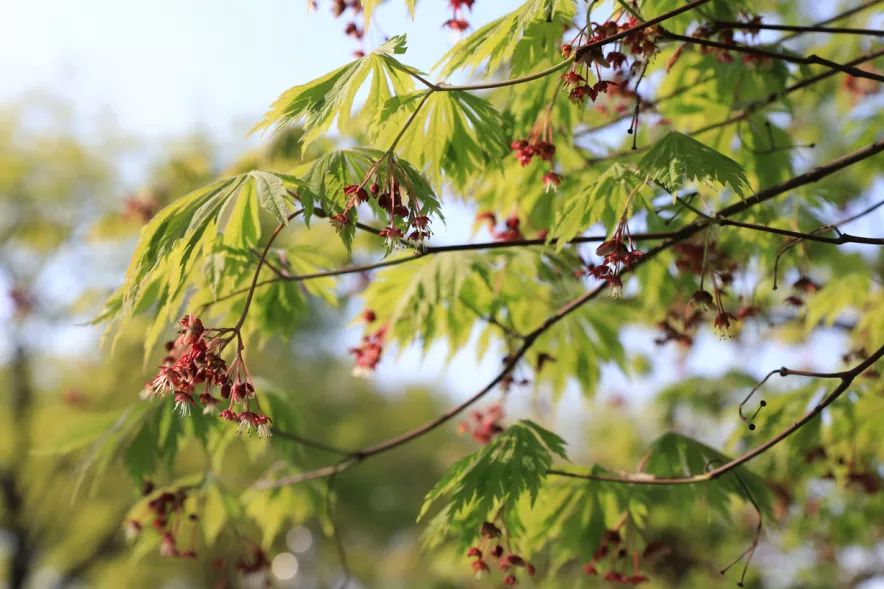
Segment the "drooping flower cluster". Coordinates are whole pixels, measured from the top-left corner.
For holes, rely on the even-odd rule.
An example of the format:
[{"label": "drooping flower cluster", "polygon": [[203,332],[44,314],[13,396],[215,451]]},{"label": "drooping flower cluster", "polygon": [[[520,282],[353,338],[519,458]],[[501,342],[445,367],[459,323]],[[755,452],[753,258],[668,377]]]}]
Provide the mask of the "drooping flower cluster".
[{"label": "drooping flower cluster", "polygon": [[480,541],[478,545],[470,548],[467,552],[467,557],[472,559],[471,564],[472,571],[478,576],[490,572],[490,558],[495,559],[498,567],[504,574],[502,581],[504,586],[513,586],[519,583],[515,572],[519,569],[523,569],[530,576],[536,575],[536,568],[522,556],[513,552],[505,550],[502,541],[502,532],[494,523],[485,521],[480,528]]},{"label": "drooping flower cluster", "polygon": [[[185,515],[184,504],[188,497],[186,489],[181,488],[173,492],[169,491],[161,492],[147,503],[151,527],[160,535],[159,552],[161,556],[186,559],[196,559],[196,553],[192,548],[184,550],[180,548],[180,536],[183,521],[196,522],[198,518],[195,514]],[[124,524],[125,534],[129,540],[133,540],[143,531],[144,523],[136,519],[129,519]],[[153,484],[145,482],[143,492],[146,497],[153,492]]]},{"label": "drooping flower cluster", "polygon": [[[648,577],[641,572],[641,560],[666,552],[668,548],[665,544],[658,542],[649,542],[641,553],[637,548],[629,549],[625,544],[618,530],[609,530],[604,533],[600,546],[593,555],[592,560],[583,565],[583,570],[586,575],[595,576],[604,571],[604,580],[621,585],[635,586],[649,581]],[[631,573],[627,573],[628,568],[627,559],[631,552]]]},{"label": "drooping flower cluster", "polygon": [[452,10],[452,18],[443,23],[443,27],[456,31],[461,32],[469,28],[470,24],[466,19],[464,15],[465,9],[471,11],[473,5],[476,0],[449,0],[449,5]]},{"label": "drooping flower cluster", "polygon": [[[180,320],[179,336],[174,340],[166,343],[167,354],[153,379],[147,383],[142,396],[146,398],[161,398],[172,397],[176,412],[185,417],[200,407],[205,415],[216,413],[222,401],[228,401],[228,406],[219,415],[222,419],[238,424],[238,431],[255,432],[262,438],[270,437],[270,419],[260,411],[253,384],[240,354],[229,368],[220,354],[223,347],[229,340],[222,337],[224,330],[207,330],[199,319],[192,315],[188,315]],[[213,337],[207,337],[207,333],[213,333]],[[213,396],[216,391],[220,398]]]},{"label": "drooping flower cluster", "polygon": [[611,238],[600,244],[596,250],[596,255],[602,257],[603,261],[599,266],[591,263],[584,268],[579,269],[575,274],[579,277],[588,276],[605,281],[612,290],[612,296],[616,298],[620,296],[623,284],[621,276],[623,271],[631,269],[643,256],[642,252],[636,249],[629,233],[628,225],[624,217],[620,222]]},{"label": "drooping flower cluster", "polygon": [[[727,46],[736,46],[735,29],[716,23],[697,27],[690,36],[696,39],[708,39]],[[728,48],[702,45],[698,48],[703,55],[711,55],[718,61],[722,63],[730,63],[734,62],[734,56]],[[761,17],[744,14],[741,15],[748,27],[744,29],[747,37],[757,37],[760,31]],[[772,61],[770,56],[757,53],[741,53],[743,63],[747,65],[769,65]],[[667,70],[671,69],[686,48],[687,44],[683,44],[675,52],[667,64]],[[750,40],[744,36],[744,41]]]},{"label": "drooping flower cluster", "polygon": [[378,234],[385,239],[387,250],[397,247],[406,236],[408,240],[420,243],[432,236],[429,217],[421,211],[419,204],[410,200],[406,201],[403,196],[403,186],[394,176],[384,180],[383,185],[375,181],[366,189],[367,179],[360,184],[352,184],[344,187],[345,204],[342,211],[331,216],[330,221],[336,229],[341,230],[352,223],[356,207],[363,203],[373,201],[388,217],[387,224]]},{"label": "drooping flower cluster", "polygon": [[801,276],[793,283],[792,287],[795,293],[786,297],[785,302],[789,305],[795,307],[802,307],[806,301],[801,297],[816,293],[822,286],[806,276]]},{"label": "drooping flower cluster", "polygon": [[535,157],[549,164],[549,168],[542,178],[546,193],[556,190],[563,179],[561,175],[555,172],[554,160],[556,152],[556,148],[553,142],[553,132],[547,112],[538,117],[529,136],[525,139],[516,139],[511,142],[510,146],[522,168],[528,166]]},{"label": "drooping flower cluster", "polygon": [[[706,311],[712,310],[716,312],[710,325],[721,338],[730,338],[736,334],[742,320],[758,316],[761,311],[756,305],[743,301],[741,296],[735,298],[741,303],[735,314],[725,309],[724,299],[729,296],[728,289],[733,284],[739,265],[719,248],[715,240],[708,239],[700,243],[687,241],[675,244],[672,249],[675,256],[675,265],[680,273],[696,276],[700,281],[700,288],[693,293],[687,301],[675,302],[667,311],[664,319],[656,323],[661,335],[654,340],[660,346],[672,341],[684,347],[692,347],[697,329],[707,321]],[[705,278],[711,283],[711,292],[702,286]]]},{"label": "drooping flower cluster", "polygon": [[[638,125],[638,112],[644,103],[638,95],[637,90],[649,61],[657,51],[657,41],[663,35],[659,27],[651,26],[637,31],[629,31],[641,23],[631,15],[623,24],[613,20],[602,23],[590,23],[591,31],[581,30],[573,42],[562,46],[562,53],[566,58],[576,51],[576,57],[569,72],[563,75],[563,89],[568,92],[569,100],[576,104],[583,104],[587,98],[593,103],[603,94],[613,97],[635,99],[635,109],[628,133],[634,133]],[[614,108],[619,113],[626,112],[628,107],[625,101],[617,100]],[[600,44],[604,39],[629,32],[612,43]],[[601,104],[595,108],[604,112],[608,111],[608,106]],[[637,77],[635,88],[629,89],[630,80]],[[596,82],[589,81],[594,72]]]},{"label": "drooping flower cluster", "polygon": [[352,16],[353,20],[349,20],[344,29],[344,33],[355,40],[360,43],[360,48],[354,51],[354,57],[362,57],[365,55],[362,43],[365,32],[358,24],[355,19],[362,12],[363,8],[361,0],[333,0],[331,8],[332,13],[335,18],[339,18],[345,15],[348,10],[352,12]]},{"label": "drooping flower cluster", "polygon": [[512,151],[514,151],[519,162],[523,167],[529,165],[535,156],[544,161],[551,161],[555,154],[556,149],[554,144],[540,139],[535,138],[526,140],[522,139],[512,141],[510,146]]},{"label": "drooping flower cluster", "polygon": [[479,410],[475,410],[471,412],[469,418],[461,422],[457,428],[460,433],[468,434],[476,441],[482,444],[486,444],[491,441],[494,437],[503,432],[505,428],[500,423],[504,416],[504,412],[503,407],[498,402],[488,407],[485,411]]},{"label": "drooping flower cluster", "polygon": [[[350,348],[349,352],[355,356],[355,364],[353,370],[353,376],[365,377],[372,375],[381,359],[384,349],[384,342],[388,326],[383,324],[377,330],[364,334],[360,346]],[[370,323],[374,321],[374,314],[372,311],[370,316],[366,312],[365,319]],[[370,321],[367,320],[371,317]]]}]

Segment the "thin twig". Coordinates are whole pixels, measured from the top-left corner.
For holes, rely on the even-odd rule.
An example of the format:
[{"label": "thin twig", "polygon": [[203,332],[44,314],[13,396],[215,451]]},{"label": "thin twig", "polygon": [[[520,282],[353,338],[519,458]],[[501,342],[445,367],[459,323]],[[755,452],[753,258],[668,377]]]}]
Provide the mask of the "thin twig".
[{"label": "thin twig", "polygon": [[577,473],[555,469],[549,470],[548,474],[566,477],[626,484],[655,485],[677,485],[701,483],[716,479],[757,457],[786,439],[816,417],[827,407],[847,391],[857,376],[872,366],[884,356],[884,346],[881,346],[871,355],[853,368],[839,373],[815,373],[803,371],[790,371],[790,373],[819,377],[841,379],[840,384],[804,415],[763,444],[756,447],[714,469],[701,474],[678,477],[659,477],[642,473],[620,476],[597,475],[586,473]]},{"label": "thin twig", "polygon": [[807,65],[820,65],[833,70],[849,74],[855,77],[865,78],[884,83],[884,75],[860,69],[848,64],[841,64],[813,54],[808,56],[800,56],[771,51],[757,47],[753,47],[734,43],[725,43],[668,32],[664,32],[664,38],[685,43],[709,47],[768,58],[786,62]]},{"label": "thin twig", "polygon": [[[821,73],[804,79],[778,92],[773,92],[764,98],[750,103],[729,117],[716,123],[711,123],[687,133],[690,137],[697,136],[744,120],[764,108],[799,90],[803,89],[832,76],[839,72],[830,69]],[[589,164],[598,163],[632,155],[639,152],[645,151],[648,147],[640,147],[636,150],[625,150],[598,157],[585,157],[585,162]],[[884,47],[877,50],[861,55],[849,61],[845,65],[853,66],[870,61],[884,55]]]},{"label": "thin twig", "polygon": [[759,30],[769,30],[793,32],[810,33],[844,34],[861,35],[879,37],[884,37],[884,30],[859,28],[841,27],[829,27],[817,25],[790,25],[780,24],[752,23],[732,21],[714,21],[713,23],[715,30],[728,29]]}]

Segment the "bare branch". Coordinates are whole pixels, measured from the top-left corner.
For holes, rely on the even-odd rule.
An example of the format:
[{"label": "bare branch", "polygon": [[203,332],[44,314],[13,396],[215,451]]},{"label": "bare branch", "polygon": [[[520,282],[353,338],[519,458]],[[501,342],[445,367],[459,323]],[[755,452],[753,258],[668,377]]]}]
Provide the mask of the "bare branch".
[{"label": "bare branch", "polygon": [[838,386],[799,419],[764,443],[720,466],[701,474],[681,477],[659,477],[645,473],[620,476],[597,475],[571,472],[555,469],[549,470],[548,474],[565,477],[626,484],[653,485],[677,485],[701,483],[716,479],[757,457],[786,439],[816,417],[827,407],[847,391],[857,376],[875,364],[884,354],[884,346],[881,346],[871,355],[852,369],[837,373],[821,373],[783,369],[774,372],[768,375],[786,370],[788,374],[811,376],[822,378],[836,378],[841,380]]}]

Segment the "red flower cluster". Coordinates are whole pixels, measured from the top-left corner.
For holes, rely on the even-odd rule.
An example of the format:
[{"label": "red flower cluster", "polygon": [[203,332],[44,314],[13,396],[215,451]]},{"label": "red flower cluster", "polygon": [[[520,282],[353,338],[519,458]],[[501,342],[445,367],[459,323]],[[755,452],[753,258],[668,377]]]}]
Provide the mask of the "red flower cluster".
[{"label": "red flower cluster", "polygon": [[417,208],[403,203],[402,192],[399,184],[395,179],[391,179],[385,191],[375,182],[370,185],[369,190],[364,189],[364,183],[348,185],[344,188],[344,194],[347,198],[343,211],[330,217],[331,223],[339,230],[352,223],[351,213],[358,205],[374,199],[377,205],[389,215],[388,226],[379,231],[379,235],[385,238],[388,248],[396,246],[410,228],[409,240],[419,242],[428,239],[432,234],[429,228],[430,219]]},{"label": "red flower cluster", "polygon": [[526,238],[520,230],[521,223],[519,217],[515,213],[506,218],[502,227],[497,228],[497,217],[491,212],[485,211],[479,213],[476,217],[476,223],[486,223],[489,231],[495,241],[506,242],[522,240]]},{"label": "red flower cluster", "polygon": [[[361,0],[333,0],[331,10],[334,17],[339,18],[345,14],[348,10],[352,11],[352,16],[354,19],[362,12],[363,8]],[[364,36],[365,31],[359,26],[355,20],[352,20],[345,25],[344,34],[361,43]],[[361,48],[354,51],[354,56],[358,58],[365,55],[365,51]]]},{"label": "red flower cluster", "polygon": [[[708,26],[700,26],[693,32],[691,36],[698,39],[709,39],[714,37],[717,42],[726,45],[735,45],[734,29],[713,24]],[[728,49],[703,45],[699,48],[702,55],[713,55],[718,62],[725,63],[732,63],[735,59]],[[771,63],[771,58],[766,55],[747,53],[742,53],[742,63],[749,65],[753,64],[766,65]],[[755,37],[760,33],[761,16],[742,15],[746,23],[755,27],[747,29],[749,35]],[[680,55],[685,46],[681,45],[671,59],[666,69],[670,69]]]},{"label": "red flower cluster", "polygon": [[515,574],[516,568],[523,568],[529,576],[533,576],[537,573],[535,567],[523,557],[515,553],[505,551],[504,547],[500,544],[501,530],[492,523],[485,521],[480,528],[480,545],[471,547],[466,554],[468,558],[472,558],[471,565],[472,570],[478,576],[491,570],[487,560],[489,556],[497,560],[498,568],[505,573],[502,583],[506,586],[513,586],[518,584],[518,579]]},{"label": "red flower cluster", "polygon": [[468,21],[463,16],[464,9],[471,10],[475,0],[449,0],[449,5],[452,10],[452,18],[443,23],[443,27],[460,32],[466,30],[470,26]]},{"label": "red flower cluster", "polygon": [[[181,525],[171,525],[184,517],[184,503],[187,498],[187,492],[183,489],[179,489],[175,492],[164,491],[148,502],[147,507],[152,517],[151,526],[161,535],[159,551],[162,556],[189,559],[197,558],[194,549],[184,550],[179,549],[175,531],[180,529]],[[143,523],[135,519],[125,521],[124,528],[127,537],[131,540],[138,536],[143,528]],[[144,489],[145,495],[149,495],[153,490],[153,484],[145,483]],[[197,517],[191,513],[186,519],[194,522]]]},{"label": "red flower cluster", "polygon": [[815,282],[807,276],[802,276],[793,283],[792,287],[796,293],[796,294],[785,297],[785,302],[789,305],[795,307],[802,307],[804,304],[804,300],[800,295],[808,295],[816,293],[821,287],[818,283]]},{"label": "red flower cluster", "polygon": [[576,272],[577,277],[591,276],[599,280],[604,280],[612,289],[612,296],[616,297],[620,296],[623,284],[621,277],[623,271],[631,269],[633,265],[642,258],[642,252],[634,248],[625,220],[621,220],[611,239],[605,241],[596,248],[596,255],[603,257],[603,263],[599,265],[590,264]]},{"label": "red flower cluster", "polygon": [[[632,561],[633,574],[629,575],[624,572],[619,572],[614,569],[621,568],[620,561],[626,558],[629,552],[622,544],[622,538],[617,530],[608,530],[603,537],[600,546],[593,555],[592,560],[583,566],[583,570],[586,575],[595,576],[599,574],[599,568],[601,561],[608,559],[605,568],[611,569],[604,575],[604,580],[623,585],[637,585],[649,581],[648,577],[640,573],[639,553],[634,549]],[[658,543],[649,543],[643,553],[644,558],[654,553],[659,552],[662,545]]]},{"label": "red flower cluster", "polygon": [[535,156],[545,161],[551,161],[555,154],[556,149],[554,144],[541,140],[530,141],[528,140],[515,140],[511,142],[511,149],[514,151],[519,162],[523,167],[528,165]]},{"label": "red flower cluster", "polygon": [[[384,348],[384,341],[388,326],[384,325],[375,331],[364,335],[360,345],[349,350],[355,357],[356,364],[353,369],[353,375],[362,377],[372,375],[381,359]],[[367,313],[364,318],[369,319]]]},{"label": "red flower cluster", "polygon": [[496,436],[504,431],[503,427],[500,423],[504,416],[504,411],[502,407],[499,403],[494,403],[486,411],[475,410],[470,413],[470,417],[459,424],[458,429],[459,433],[469,433],[474,440],[482,444],[487,444]]},{"label": "red flower cluster", "polygon": [[[665,319],[658,322],[657,327],[662,332],[661,336],[654,340],[657,345],[663,345],[671,341],[688,348],[693,345],[695,331],[704,321],[703,307],[693,304],[691,305],[676,306],[668,311]],[[675,326],[680,324],[680,328]]]},{"label": "red flower cluster", "polygon": [[[211,393],[216,387],[221,399],[230,401],[228,407],[219,414],[222,419],[240,424],[238,431],[250,431],[254,428],[260,438],[270,437],[270,419],[266,415],[250,411],[251,403],[257,403],[254,387],[239,356],[230,369],[219,353],[227,341],[217,336],[208,339],[202,321],[190,314],[180,320],[179,336],[174,340],[166,343],[167,355],[154,378],[146,384],[143,394],[145,398],[164,398],[171,395],[174,401],[175,411],[184,417],[201,405],[203,414],[215,413],[221,401]],[[203,385],[202,391],[197,395],[197,388]],[[238,413],[233,410],[238,407],[244,410]],[[219,334],[219,330],[209,330]]]}]

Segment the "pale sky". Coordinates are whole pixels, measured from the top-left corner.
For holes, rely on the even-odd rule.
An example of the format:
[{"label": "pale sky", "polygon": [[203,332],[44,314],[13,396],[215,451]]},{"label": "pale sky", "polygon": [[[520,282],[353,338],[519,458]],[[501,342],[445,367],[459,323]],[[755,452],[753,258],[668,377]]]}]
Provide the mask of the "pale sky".
[{"label": "pale sky", "polygon": [[[46,90],[72,101],[85,116],[111,112],[122,128],[139,136],[165,136],[183,134],[197,126],[210,130],[215,136],[240,138],[285,88],[313,79],[350,60],[357,43],[342,33],[347,20],[331,17],[328,0],[321,0],[319,10],[308,14],[305,0],[212,1],[208,0],[156,0],[149,2],[121,2],[117,0],[0,0],[0,102],[13,99],[30,90]],[[409,49],[404,61],[426,71],[455,40],[440,24],[450,17],[446,1],[421,2],[416,23],[409,20],[403,3],[397,0],[376,11],[386,34],[409,33]],[[507,4],[496,0],[479,0],[475,5],[474,22],[485,22]],[[380,29],[372,27],[365,43],[369,50],[384,39]]]}]

